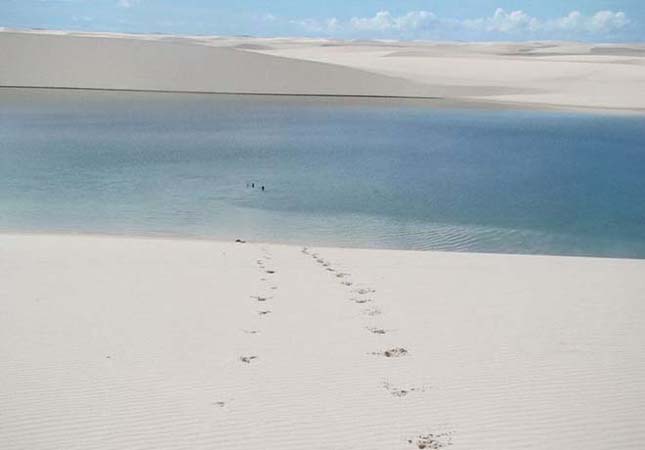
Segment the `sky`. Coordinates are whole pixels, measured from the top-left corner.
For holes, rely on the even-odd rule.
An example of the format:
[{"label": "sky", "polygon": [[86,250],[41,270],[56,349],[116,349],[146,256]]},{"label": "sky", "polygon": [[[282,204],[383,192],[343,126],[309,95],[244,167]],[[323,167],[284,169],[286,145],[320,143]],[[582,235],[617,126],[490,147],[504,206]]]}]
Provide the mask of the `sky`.
[{"label": "sky", "polygon": [[604,42],[645,42],[645,0],[315,0],[34,0],[0,0],[0,28],[39,28],[68,30],[207,35],[296,36],[354,39],[441,40],[476,41],[570,40]]}]

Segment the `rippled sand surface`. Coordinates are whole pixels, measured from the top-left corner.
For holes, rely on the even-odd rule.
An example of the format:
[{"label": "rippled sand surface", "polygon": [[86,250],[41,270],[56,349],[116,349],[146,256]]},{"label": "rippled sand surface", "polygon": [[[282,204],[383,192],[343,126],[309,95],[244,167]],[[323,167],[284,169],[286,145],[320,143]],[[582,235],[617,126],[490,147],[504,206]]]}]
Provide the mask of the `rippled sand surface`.
[{"label": "rippled sand surface", "polygon": [[641,449],[645,434],[641,411],[645,410],[644,306],[645,262],[628,260],[314,248],[266,244],[175,240],[0,234],[0,399],[0,447],[5,450],[78,448],[233,449],[394,449],[441,448],[486,450],[564,448],[574,450]]}]

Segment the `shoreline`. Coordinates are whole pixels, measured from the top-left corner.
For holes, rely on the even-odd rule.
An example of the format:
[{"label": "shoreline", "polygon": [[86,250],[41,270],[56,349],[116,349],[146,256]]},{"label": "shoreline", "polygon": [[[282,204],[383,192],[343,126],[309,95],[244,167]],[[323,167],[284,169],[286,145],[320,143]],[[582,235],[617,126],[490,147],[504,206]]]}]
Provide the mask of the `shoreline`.
[{"label": "shoreline", "polygon": [[194,91],[161,90],[145,89],[111,88],[99,88],[85,87],[0,85],[0,90],[34,90],[103,92],[126,93],[176,94],[220,96],[298,98],[352,100],[369,102],[371,100],[391,100],[398,101],[407,106],[411,106],[452,109],[459,109],[487,111],[514,111],[568,113],[574,114],[601,115],[636,117],[645,115],[645,109],[587,107],[572,105],[563,105],[531,103],[457,99],[441,97],[423,96],[373,95],[349,94],[284,93]]},{"label": "shoreline", "polygon": [[5,85],[0,85],[0,89],[16,89],[39,90],[61,90],[78,91],[117,92],[149,93],[172,94],[211,95],[249,96],[268,97],[307,97],[318,98],[316,97],[329,98],[384,99],[417,100],[429,100],[433,101],[446,99],[439,97],[408,96],[386,95],[337,94],[311,93],[282,93],[260,92],[237,92],[213,91],[164,90],[146,89],[112,88],[73,87],[59,86],[25,86],[17,85],[13,86]]},{"label": "shoreline", "polygon": [[[423,254],[472,255],[486,257],[546,258],[583,259],[606,261],[626,261],[645,262],[645,258],[583,255],[499,252],[486,252],[449,250],[393,248],[385,247],[363,247],[330,245],[313,243],[298,243],[286,241],[277,241],[249,240],[241,236],[242,244],[254,245],[256,246],[267,245],[294,248],[308,247],[331,250],[367,252],[399,252]],[[140,234],[126,232],[122,233],[71,231],[53,231],[49,230],[37,231],[0,230],[0,237],[34,237],[85,238],[137,240],[150,241],[169,241],[220,244],[239,244],[235,240],[198,235],[185,235],[168,233],[148,234],[144,233]]]}]

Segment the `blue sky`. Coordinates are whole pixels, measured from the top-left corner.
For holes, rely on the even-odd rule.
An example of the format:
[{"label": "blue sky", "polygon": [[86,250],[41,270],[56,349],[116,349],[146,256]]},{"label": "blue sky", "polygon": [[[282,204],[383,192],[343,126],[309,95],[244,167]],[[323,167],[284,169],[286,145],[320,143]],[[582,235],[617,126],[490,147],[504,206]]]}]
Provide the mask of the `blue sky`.
[{"label": "blue sky", "polygon": [[645,0],[366,0],[237,0],[231,1],[209,0],[0,0],[0,26],[15,28],[39,28],[121,32],[274,36],[316,36],[338,38],[426,39],[439,40],[506,40],[563,39],[608,42],[645,41]]}]

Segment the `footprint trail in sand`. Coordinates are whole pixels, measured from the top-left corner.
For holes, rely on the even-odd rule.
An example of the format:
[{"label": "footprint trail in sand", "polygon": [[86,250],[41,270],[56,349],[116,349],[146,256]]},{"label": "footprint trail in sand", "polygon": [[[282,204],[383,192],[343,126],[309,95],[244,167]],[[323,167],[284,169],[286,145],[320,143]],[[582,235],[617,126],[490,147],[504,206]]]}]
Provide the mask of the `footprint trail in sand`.
[{"label": "footprint trail in sand", "polygon": [[[369,286],[353,287],[349,293],[349,300],[358,305],[372,304],[369,308],[363,309],[362,313],[368,317],[382,316],[382,311],[375,300],[376,290]],[[411,439],[407,439],[407,443],[415,446],[420,449],[440,449],[452,444],[452,433],[425,433]],[[334,278],[340,280],[341,286],[348,288],[355,285],[350,273],[335,268],[333,264],[325,259],[319,254],[305,247],[300,252],[310,257],[326,271],[334,273]],[[405,388],[397,387],[386,380],[380,385],[394,397],[403,398],[412,393],[421,393],[427,390],[426,386],[418,387],[414,386]],[[409,351],[403,347],[391,347],[384,350],[374,351],[371,355],[381,356],[391,360],[410,356]],[[372,335],[381,336],[388,334],[388,330],[382,327],[371,325],[364,326]]]}]

